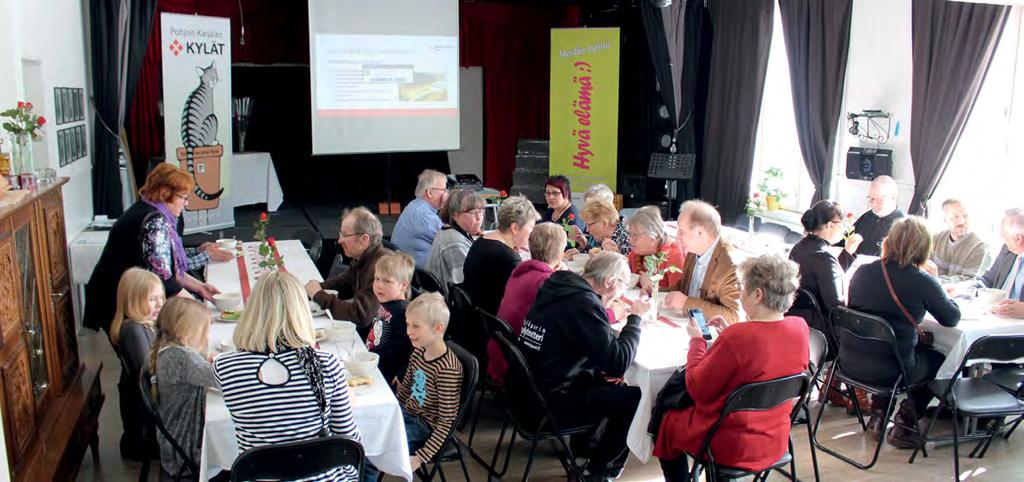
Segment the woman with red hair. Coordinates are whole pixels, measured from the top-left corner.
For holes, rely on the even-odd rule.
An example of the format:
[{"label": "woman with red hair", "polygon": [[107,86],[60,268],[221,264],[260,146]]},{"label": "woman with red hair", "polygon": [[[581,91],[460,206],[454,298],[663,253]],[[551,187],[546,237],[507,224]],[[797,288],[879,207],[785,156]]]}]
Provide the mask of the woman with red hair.
[{"label": "woman with red hair", "polygon": [[209,300],[219,291],[210,284],[201,282],[187,274],[188,259],[177,229],[178,220],[187,204],[189,194],[195,186],[194,178],[182,169],[169,163],[160,163],[151,171],[139,193],[141,198],[119,217],[113,226],[99,261],[86,287],[86,303],[84,315],[84,325],[91,328],[108,330],[115,311],[115,291],[121,275],[130,267],[141,267],[158,275],[163,283],[166,296],[190,296],[189,291]]}]

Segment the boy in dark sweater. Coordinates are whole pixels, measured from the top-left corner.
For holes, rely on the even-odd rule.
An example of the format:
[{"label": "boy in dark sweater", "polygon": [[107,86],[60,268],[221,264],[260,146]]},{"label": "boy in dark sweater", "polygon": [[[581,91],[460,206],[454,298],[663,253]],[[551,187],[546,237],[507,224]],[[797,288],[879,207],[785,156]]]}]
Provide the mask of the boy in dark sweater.
[{"label": "boy in dark sweater", "polygon": [[406,330],[405,314],[410,292],[410,285],[414,270],[414,262],[408,254],[396,252],[383,255],[376,262],[373,284],[373,292],[379,304],[376,315],[373,319],[365,341],[369,351],[380,355],[379,368],[384,377],[389,383],[396,378],[400,379],[403,375],[410,355],[411,345]]}]

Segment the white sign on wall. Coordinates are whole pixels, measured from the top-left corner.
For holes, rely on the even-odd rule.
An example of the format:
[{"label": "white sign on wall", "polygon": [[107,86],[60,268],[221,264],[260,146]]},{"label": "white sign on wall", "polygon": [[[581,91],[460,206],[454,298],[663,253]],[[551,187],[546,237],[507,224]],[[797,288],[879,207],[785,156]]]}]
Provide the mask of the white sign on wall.
[{"label": "white sign on wall", "polygon": [[184,217],[187,232],[234,226],[233,209],[226,202],[232,147],[230,22],[227,18],[161,13],[162,37],[163,102],[165,117],[165,159],[181,167],[191,174],[197,186],[190,194]]}]

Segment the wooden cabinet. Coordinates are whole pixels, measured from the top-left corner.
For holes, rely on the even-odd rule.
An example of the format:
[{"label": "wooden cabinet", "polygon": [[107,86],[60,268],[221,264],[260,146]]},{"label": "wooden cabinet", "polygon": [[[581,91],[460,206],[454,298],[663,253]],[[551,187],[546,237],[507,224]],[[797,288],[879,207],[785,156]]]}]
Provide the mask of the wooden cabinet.
[{"label": "wooden cabinet", "polygon": [[54,480],[76,472],[86,446],[96,444],[99,409],[104,399],[99,386],[99,367],[84,367],[80,360],[71,299],[71,280],[65,231],[61,186],[68,181],[64,178],[29,195],[16,205],[0,207],[0,401],[10,474],[14,480]]}]

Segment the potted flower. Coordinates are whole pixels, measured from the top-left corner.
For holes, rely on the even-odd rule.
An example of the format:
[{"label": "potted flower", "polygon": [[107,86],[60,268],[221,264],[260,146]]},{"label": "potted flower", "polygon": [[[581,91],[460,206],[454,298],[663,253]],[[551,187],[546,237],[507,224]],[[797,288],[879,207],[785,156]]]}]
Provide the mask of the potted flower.
[{"label": "potted flower", "polygon": [[32,175],[34,168],[32,154],[32,141],[41,139],[41,128],[46,124],[46,118],[33,113],[33,104],[29,102],[19,101],[16,107],[0,112],[0,117],[9,118],[2,123],[3,129],[10,133],[12,140],[12,162],[10,175],[20,175],[18,180],[22,188],[33,188],[34,182]]},{"label": "potted flower", "polygon": [[770,167],[764,171],[762,179],[758,185],[758,190],[765,195],[766,206],[768,211],[777,211],[780,207],[780,202],[786,195],[782,186],[783,174],[781,168],[775,167]]},{"label": "potted flower", "polygon": [[748,218],[748,232],[752,236],[754,232],[755,222],[755,217],[758,212],[764,209],[765,205],[764,195],[763,197],[760,192],[754,192],[747,200],[745,208],[745,211]]},{"label": "potted flower", "polygon": [[678,267],[667,263],[668,253],[664,251],[659,252],[645,256],[644,261],[645,272],[652,284],[651,303],[656,312],[658,308],[658,295],[660,282],[668,272],[678,273],[682,270]]}]

